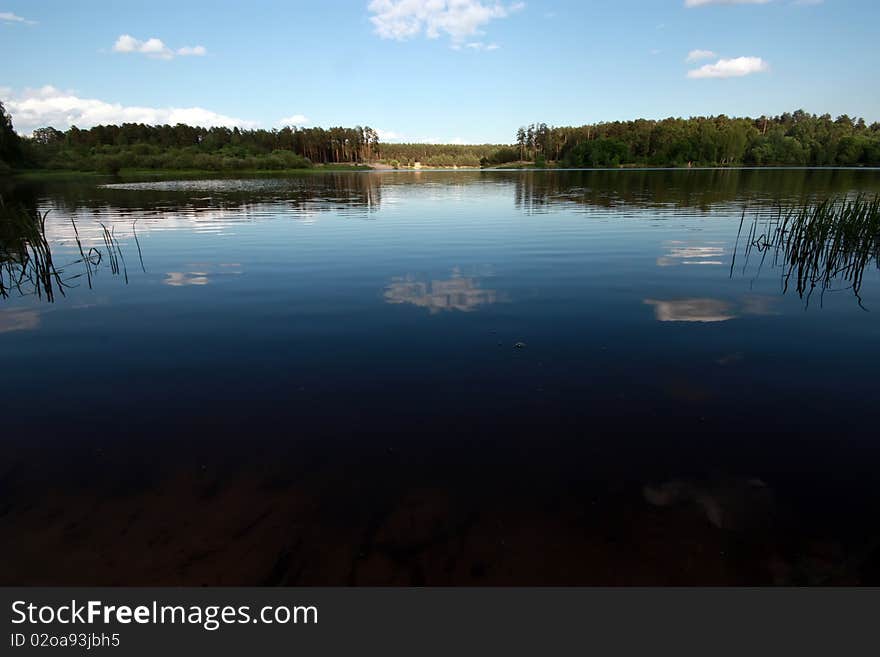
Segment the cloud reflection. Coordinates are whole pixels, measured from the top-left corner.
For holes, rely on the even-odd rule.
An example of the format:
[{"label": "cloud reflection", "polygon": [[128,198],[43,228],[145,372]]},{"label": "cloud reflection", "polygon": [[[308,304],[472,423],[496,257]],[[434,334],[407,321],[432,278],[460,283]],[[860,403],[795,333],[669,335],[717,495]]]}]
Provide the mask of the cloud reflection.
[{"label": "cloud reflection", "polygon": [[188,265],[194,269],[186,271],[171,271],[166,273],[166,277],[163,281],[164,284],[172,287],[193,286],[203,286],[207,285],[217,276],[242,273],[241,264],[237,263],[223,263],[216,265],[203,263]]},{"label": "cloud reflection", "polygon": [[462,276],[459,268],[454,268],[450,279],[430,280],[430,281],[412,274],[394,278],[385,289],[384,296],[386,303],[393,304],[407,303],[428,309],[431,314],[454,310],[469,312],[481,306],[495,303],[499,300],[495,289],[483,289],[475,278]]},{"label": "cloud reflection", "polygon": [[643,303],[654,307],[656,321],[667,322],[722,322],[742,316],[768,316],[779,315],[778,300],[772,297],[757,295],[745,295],[737,301],[726,301],[709,298],[689,298],[668,300],[644,299]]},{"label": "cloud reflection", "polygon": [[203,272],[167,272],[166,278],[163,282],[167,285],[175,287],[193,285],[206,285],[210,282],[207,273]]},{"label": "cloud reflection", "polygon": [[706,323],[726,321],[737,317],[730,303],[716,299],[706,298],[687,298],[676,300],[665,300],[645,299],[644,303],[654,307],[655,317],[659,322],[699,322]]},{"label": "cloud reflection", "polygon": [[4,309],[0,311],[0,333],[27,330],[33,330],[39,327],[40,323],[40,316],[38,312],[34,310],[16,309]]},{"label": "cloud reflection", "polygon": [[710,243],[699,245],[692,245],[679,241],[669,241],[664,244],[667,251],[664,255],[657,258],[656,264],[661,267],[681,265],[723,265],[724,247],[718,243]]},{"label": "cloud reflection", "polygon": [[780,315],[778,307],[779,299],[772,297],[757,295],[747,295],[742,298],[742,313],[749,315],[765,316]]}]

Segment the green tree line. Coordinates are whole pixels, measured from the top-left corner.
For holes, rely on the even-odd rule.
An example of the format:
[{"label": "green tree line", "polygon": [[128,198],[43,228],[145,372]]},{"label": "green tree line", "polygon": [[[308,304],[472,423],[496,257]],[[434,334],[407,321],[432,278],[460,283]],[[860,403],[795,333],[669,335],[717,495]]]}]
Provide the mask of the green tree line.
[{"label": "green tree line", "polygon": [[384,162],[396,166],[494,166],[519,161],[535,162],[539,167],[550,161],[568,167],[664,166],[880,166],[880,123],[867,124],[863,119],[809,114],[801,110],[772,117],[738,118],[723,116],[605,122],[577,127],[559,127],[538,123],[520,128],[512,145],[485,144],[479,145],[402,143],[380,143],[378,132],[369,127],[286,127],[274,130],[134,124],[108,125],[62,131],[51,127],[39,128],[29,137],[21,137],[13,130],[12,121],[0,102],[0,174],[19,167],[116,172],[123,168],[224,170],[301,168],[319,164]]},{"label": "green tree line", "polygon": [[123,168],[231,170],[308,168],[314,164],[361,163],[373,160],[382,155],[378,132],[369,127],[300,128],[290,127],[270,130],[217,127],[208,128],[183,125],[151,125],[128,123],[120,125],[102,125],[87,129],[72,127],[64,132],[51,127],[38,128],[30,137],[20,137],[13,131],[11,121],[0,104],[0,159],[9,167],[116,172]]},{"label": "green tree line", "polygon": [[413,166],[417,161],[421,166],[434,167],[447,167],[456,166],[477,167],[484,164],[483,160],[490,157],[501,149],[503,145],[495,144],[465,145],[455,144],[399,143],[384,143],[382,147],[382,161],[391,164],[397,163],[401,166]]},{"label": "green tree line", "polygon": [[552,160],[567,166],[594,167],[631,165],[650,166],[721,166],[744,165],[837,166],[880,166],[880,123],[867,124],[863,119],[841,115],[834,119],[829,114],[815,115],[798,110],[773,117],[735,118],[724,116],[618,121],[573,127],[548,127],[544,122],[521,127],[516,134],[515,149],[519,159],[539,162]]}]

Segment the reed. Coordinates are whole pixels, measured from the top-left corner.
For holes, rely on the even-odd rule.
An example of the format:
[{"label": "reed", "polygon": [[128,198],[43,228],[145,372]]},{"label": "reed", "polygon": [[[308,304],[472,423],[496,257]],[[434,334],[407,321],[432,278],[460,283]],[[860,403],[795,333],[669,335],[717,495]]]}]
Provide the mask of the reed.
[{"label": "reed", "polygon": [[3,237],[0,241],[0,296],[7,297],[15,290],[20,294],[32,293],[51,302],[55,300],[56,294],[65,295],[65,287],[69,287],[62,275],[64,270],[58,268],[55,264],[50,246],[45,237],[45,229],[48,212],[42,213],[35,210],[30,213],[20,208],[8,206],[0,199],[0,222]]},{"label": "reed", "polygon": [[[12,295],[27,296],[32,295],[49,302],[55,301],[58,295],[66,296],[65,290],[77,286],[76,280],[85,277],[88,287],[92,288],[94,277],[103,263],[107,262],[113,276],[122,275],[127,285],[129,281],[122,246],[116,237],[113,229],[101,224],[104,248],[90,247],[87,251],[82,244],[76,222],[71,218],[79,258],[61,266],[56,264],[50,244],[46,236],[46,223],[49,212],[42,212],[19,205],[8,205],[0,198],[0,298],[7,298]],[[142,269],[146,271],[139,241],[134,233]]]},{"label": "reed", "polygon": [[[861,307],[866,310],[860,294],[866,269],[872,264],[880,268],[880,195],[873,197],[859,195],[854,197],[831,198],[801,206],[779,207],[771,214],[763,217],[756,213],[745,237],[742,271],[746,271],[753,252],[759,253],[761,258],[756,277],[769,261],[771,267],[780,269],[783,293],[793,288],[808,305],[815,290],[820,290],[820,304],[826,291],[851,289]],[[744,208],[731,263],[731,277],[734,271],[741,237],[747,214]]]}]

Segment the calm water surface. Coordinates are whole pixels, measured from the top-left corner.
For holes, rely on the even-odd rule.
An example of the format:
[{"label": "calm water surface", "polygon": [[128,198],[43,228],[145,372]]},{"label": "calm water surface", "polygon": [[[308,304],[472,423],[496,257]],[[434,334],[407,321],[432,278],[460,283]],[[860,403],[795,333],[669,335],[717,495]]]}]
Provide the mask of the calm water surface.
[{"label": "calm water surface", "polygon": [[104,256],[91,279],[77,278],[52,302],[29,293],[0,299],[0,361],[4,365],[0,527],[3,583],[373,584],[548,583],[879,583],[880,547],[876,379],[880,353],[880,274],[871,260],[858,296],[841,284],[808,297],[783,286],[784,266],[743,251],[753,219],[771,217],[774,206],[837,195],[880,192],[880,170],[633,171],[325,173],[286,178],[20,183],[2,193],[48,214],[47,235],[56,264],[79,259],[74,224],[83,248],[105,249],[104,225],[118,242],[118,273]]}]

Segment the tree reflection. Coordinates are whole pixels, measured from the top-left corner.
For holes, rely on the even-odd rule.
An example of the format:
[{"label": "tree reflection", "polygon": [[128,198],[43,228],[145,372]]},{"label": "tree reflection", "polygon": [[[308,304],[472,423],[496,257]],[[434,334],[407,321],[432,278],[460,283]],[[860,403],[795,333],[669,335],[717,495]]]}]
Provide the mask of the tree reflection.
[{"label": "tree reflection", "polygon": [[104,212],[110,206],[120,213],[147,217],[154,214],[167,218],[171,215],[181,215],[193,222],[205,216],[210,218],[220,213],[246,220],[267,211],[288,210],[296,214],[307,215],[335,212],[375,212],[381,208],[383,187],[387,182],[382,176],[363,172],[324,172],[289,176],[273,176],[225,178],[216,174],[208,178],[166,179],[158,176],[148,180],[96,185],[93,180],[45,181],[21,181],[5,193],[18,200],[34,206],[42,199],[51,196],[53,208],[62,213],[81,217]]},{"label": "tree reflection", "polygon": [[771,207],[782,199],[795,203],[809,203],[828,196],[858,190],[873,193],[879,192],[876,176],[868,171],[823,169],[817,170],[728,169],[674,170],[640,169],[601,169],[597,170],[559,170],[512,172],[496,172],[515,184],[515,205],[524,211],[540,213],[560,204],[599,208],[630,207],[664,209],[692,208],[705,212],[716,206],[747,199],[756,206]]}]

